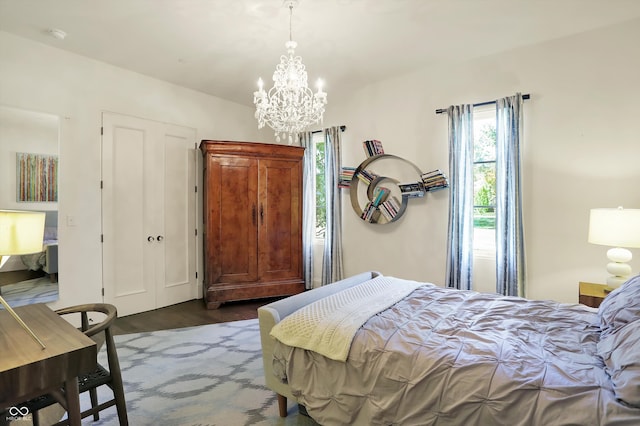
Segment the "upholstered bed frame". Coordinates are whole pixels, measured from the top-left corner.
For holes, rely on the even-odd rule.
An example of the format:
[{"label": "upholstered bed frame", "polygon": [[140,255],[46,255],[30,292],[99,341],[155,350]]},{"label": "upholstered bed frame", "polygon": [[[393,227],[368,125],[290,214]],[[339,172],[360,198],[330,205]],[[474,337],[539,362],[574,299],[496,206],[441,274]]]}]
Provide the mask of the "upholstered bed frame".
[{"label": "upholstered bed frame", "polygon": [[291,398],[319,424],[433,424],[444,425],[477,424],[522,424],[640,425],[640,284],[640,275],[632,278],[608,295],[597,310],[575,303],[561,303],[549,300],[533,300],[465,290],[459,290],[368,272],[272,303],[259,309],[259,315],[266,385],[277,393],[281,417],[287,414],[286,398]]},{"label": "upholstered bed frame", "polygon": [[258,309],[262,351],[266,386],[278,394],[279,415],[286,418],[287,412],[287,398],[297,402],[296,398],[292,394],[287,384],[279,381],[273,374],[272,359],[274,344],[274,340],[270,335],[271,329],[279,322],[287,316],[304,306],[342,290],[349,288],[380,275],[377,271],[370,271],[353,276],[322,287],[304,292],[263,306]]}]

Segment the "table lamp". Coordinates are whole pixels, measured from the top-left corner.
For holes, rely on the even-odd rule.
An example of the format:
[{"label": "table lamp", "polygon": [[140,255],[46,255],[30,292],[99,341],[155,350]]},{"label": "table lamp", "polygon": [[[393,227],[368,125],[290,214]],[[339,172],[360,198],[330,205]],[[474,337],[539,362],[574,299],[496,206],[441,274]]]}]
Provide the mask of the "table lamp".
[{"label": "table lamp", "polygon": [[632,258],[632,253],[626,248],[640,248],[640,209],[626,209],[619,208],[599,208],[590,210],[588,243],[614,247],[607,251],[607,256],[610,261],[607,265],[607,271],[612,275],[607,278],[607,286],[617,288],[628,279],[632,271],[628,263]]},{"label": "table lamp", "polygon": [[[43,251],[43,243],[45,219],[45,212],[40,212],[26,211],[0,210],[0,267],[4,264],[10,255],[19,255],[37,253]],[[9,305],[4,298],[0,294],[0,302],[5,308],[24,329],[44,348],[46,347],[41,341]]]}]

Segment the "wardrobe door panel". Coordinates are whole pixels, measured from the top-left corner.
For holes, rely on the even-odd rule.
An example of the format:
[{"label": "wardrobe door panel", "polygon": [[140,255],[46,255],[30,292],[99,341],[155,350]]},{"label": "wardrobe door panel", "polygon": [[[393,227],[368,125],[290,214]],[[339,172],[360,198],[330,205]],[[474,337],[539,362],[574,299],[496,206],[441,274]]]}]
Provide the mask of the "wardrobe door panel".
[{"label": "wardrobe door panel", "polygon": [[300,277],[301,269],[301,198],[301,171],[300,162],[285,160],[272,160],[260,160],[260,199],[259,255],[260,275],[263,280],[268,281]]},{"label": "wardrobe door panel", "polygon": [[207,241],[207,264],[211,266],[211,274],[206,276],[209,283],[231,283],[256,281],[258,277],[257,248],[257,161],[253,159],[209,156],[208,168],[212,168],[208,172],[209,179],[207,192],[208,218],[207,230],[210,234]]}]

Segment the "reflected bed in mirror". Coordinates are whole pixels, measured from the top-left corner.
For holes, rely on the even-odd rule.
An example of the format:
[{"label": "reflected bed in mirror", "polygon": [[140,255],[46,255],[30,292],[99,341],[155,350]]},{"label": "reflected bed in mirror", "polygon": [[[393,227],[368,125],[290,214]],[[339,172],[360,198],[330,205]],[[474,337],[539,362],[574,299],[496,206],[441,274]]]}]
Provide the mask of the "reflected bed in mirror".
[{"label": "reflected bed in mirror", "polygon": [[[19,172],[21,165],[18,159],[25,154],[36,154],[32,157],[58,157],[60,122],[59,116],[0,105],[0,209],[42,211],[46,212],[45,229],[42,252],[29,255],[11,256],[0,269],[0,293],[12,307],[33,303],[48,303],[58,299],[58,201],[22,201],[25,200],[41,200],[50,198],[25,197],[24,190],[25,186]],[[57,187],[51,191],[57,198]]]}]

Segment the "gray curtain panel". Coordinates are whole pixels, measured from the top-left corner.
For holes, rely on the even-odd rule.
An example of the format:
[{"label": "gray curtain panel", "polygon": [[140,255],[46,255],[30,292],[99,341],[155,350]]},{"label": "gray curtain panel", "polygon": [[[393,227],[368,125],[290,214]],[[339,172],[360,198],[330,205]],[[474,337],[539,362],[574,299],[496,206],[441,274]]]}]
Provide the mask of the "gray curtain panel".
[{"label": "gray curtain panel", "polygon": [[324,134],[326,146],[325,171],[326,197],[326,232],[324,246],[322,277],[322,286],[337,281],[343,278],[342,232],[342,224],[341,215],[342,207],[340,190],[338,186],[341,167],[341,140],[342,130],[338,127],[332,127],[324,130]]},{"label": "gray curtain panel", "polygon": [[520,151],[523,122],[523,114],[522,110],[523,100],[521,94],[517,92],[515,96],[507,97],[496,101],[496,112],[497,116],[496,125],[496,276],[497,280],[496,289],[497,293],[512,296],[525,296],[525,258],[521,184],[521,156]]},{"label": "gray curtain panel", "polygon": [[473,128],[473,105],[466,104],[448,107],[449,139],[449,179],[450,185],[446,280],[447,287],[468,290],[472,288],[473,244],[473,162],[474,154],[473,145],[474,141]]},{"label": "gray curtain panel", "polygon": [[315,237],[315,212],[316,208],[315,201],[315,148],[313,144],[313,137],[311,132],[303,132],[299,134],[299,143],[305,150],[303,161],[303,201],[302,238],[303,268],[305,284],[305,289],[311,289],[313,285],[314,271],[314,263],[313,248]]}]

